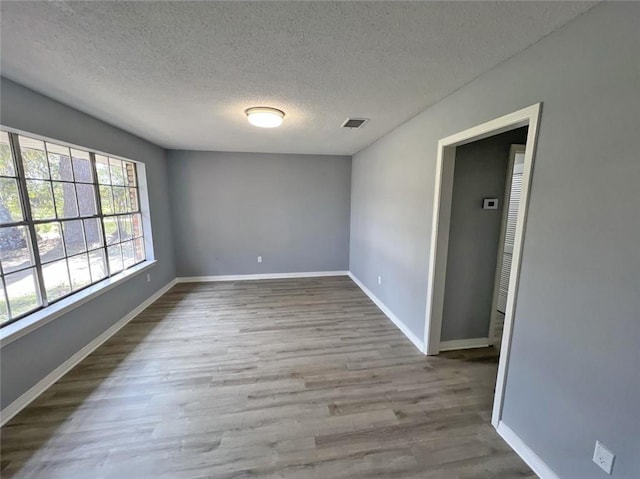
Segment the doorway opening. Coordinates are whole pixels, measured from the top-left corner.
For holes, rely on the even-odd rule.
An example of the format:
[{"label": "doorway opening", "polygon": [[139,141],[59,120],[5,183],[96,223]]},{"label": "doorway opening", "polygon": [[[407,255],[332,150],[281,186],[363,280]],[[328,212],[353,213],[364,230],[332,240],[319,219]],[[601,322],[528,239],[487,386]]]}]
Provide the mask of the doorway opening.
[{"label": "doorway opening", "polygon": [[[512,330],[515,311],[531,179],[541,107],[539,103],[442,139],[438,143],[438,150],[434,199],[426,312],[425,339],[426,355],[437,355],[443,350],[485,346],[496,344],[500,352],[492,418],[492,424],[497,428],[501,417],[505,382],[508,369]],[[487,150],[491,143],[510,140],[509,166],[502,170],[502,190],[484,197],[474,213],[491,213],[492,209],[505,212],[506,216],[494,213],[492,231],[479,234],[485,222],[463,221],[469,214],[462,205],[468,202],[468,198],[454,196],[454,183],[459,183],[455,191],[469,197],[469,188],[459,187],[467,182],[479,165],[464,165],[471,168],[471,174],[466,174],[461,167],[456,179],[456,157],[460,154],[460,164],[464,161],[463,156],[471,154],[474,142]],[[478,292],[459,284],[461,279],[473,267],[483,267],[485,276],[472,278],[467,286],[480,284],[484,305],[483,322],[470,325],[476,331],[467,341],[455,339],[463,333],[459,329],[469,326],[468,321],[457,324],[443,324],[444,312],[449,317],[464,317],[478,298],[471,297]],[[464,249],[465,243],[474,245],[479,263],[456,254]],[[491,241],[490,251],[483,255],[482,244]],[[511,192],[518,193],[518,198],[511,198]],[[457,291],[452,290],[452,284],[457,287]],[[449,255],[450,247],[454,256]]]},{"label": "doorway opening", "polygon": [[520,201],[522,186],[522,179],[524,168],[524,158],[526,150],[526,137],[524,142],[511,144],[508,157],[502,207],[502,214],[499,238],[497,243],[494,280],[488,334],[488,343],[499,351],[501,346],[511,270],[513,262],[513,251],[515,244],[515,233],[517,226],[517,214]]}]

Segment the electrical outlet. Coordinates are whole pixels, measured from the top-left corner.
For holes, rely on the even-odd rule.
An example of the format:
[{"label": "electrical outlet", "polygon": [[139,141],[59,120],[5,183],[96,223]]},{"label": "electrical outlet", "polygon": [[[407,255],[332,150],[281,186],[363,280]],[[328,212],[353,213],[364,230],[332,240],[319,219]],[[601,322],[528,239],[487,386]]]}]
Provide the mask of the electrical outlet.
[{"label": "electrical outlet", "polygon": [[615,454],[598,441],[596,443],[593,459],[594,464],[595,463],[608,474],[611,475],[615,458]]},{"label": "electrical outlet", "polygon": [[260,263],[262,263],[262,256],[258,256],[257,258],[257,262]]},{"label": "electrical outlet", "polygon": [[382,284],[382,276],[378,276],[378,283],[379,285]]},{"label": "electrical outlet", "polygon": [[147,282],[150,282],[151,280],[151,276],[149,272],[146,277],[147,278]]}]

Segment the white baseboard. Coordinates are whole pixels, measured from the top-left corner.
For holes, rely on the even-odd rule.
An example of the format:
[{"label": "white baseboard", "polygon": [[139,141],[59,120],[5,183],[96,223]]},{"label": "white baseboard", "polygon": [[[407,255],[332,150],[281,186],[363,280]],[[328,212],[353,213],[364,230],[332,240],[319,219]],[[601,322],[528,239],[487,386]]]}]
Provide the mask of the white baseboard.
[{"label": "white baseboard", "polygon": [[29,404],[33,401],[73,368],[145,309],[163,295],[177,283],[177,279],[174,279],[151,296],[93,340],[51,372],[10,404],[3,409],[0,413],[0,425],[4,425]]},{"label": "white baseboard", "polygon": [[178,283],[203,282],[239,281],[252,280],[275,279],[302,278],[337,276],[344,276],[348,275],[348,271],[320,271],[318,272],[305,272],[283,273],[252,274],[234,275],[195,276],[187,277],[178,277],[177,279]]},{"label": "white baseboard", "polygon": [[490,344],[489,338],[471,338],[469,339],[455,340],[445,341],[441,341],[439,349],[440,352],[453,350],[468,349],[488,347]]},{"label": "white baseboard", "polygon": [[541,479],[559,479],[559,477],[534,451],[530,449],[514,431],[501,421],[500,421],[496,429],[498,433],[505,441]]},{"label": "white baseboard", "polygon": [[378,298],[352,273],[348,271],[348,275],[354,282],[399,329],[416,347],[420,352],[425,353],[425,347],[424,342],[420,339],[412,332],[408,328],[382,301]]}]

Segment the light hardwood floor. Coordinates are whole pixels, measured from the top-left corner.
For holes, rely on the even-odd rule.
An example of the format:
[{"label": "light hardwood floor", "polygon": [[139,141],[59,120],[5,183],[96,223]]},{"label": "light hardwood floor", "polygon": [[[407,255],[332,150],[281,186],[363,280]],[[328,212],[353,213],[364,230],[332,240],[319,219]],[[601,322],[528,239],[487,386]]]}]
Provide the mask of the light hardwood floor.
[{"label": "light hardwood floor", "polygon": [[532,478],[536,477],[490,426],[490,411],[497,367],[495,349],[484,349],[425,358],[347,277],[188,284],[177,285],[64,377],[2,429],[2,478],[332,478],[411,478],[434,479],[475,478]]}]

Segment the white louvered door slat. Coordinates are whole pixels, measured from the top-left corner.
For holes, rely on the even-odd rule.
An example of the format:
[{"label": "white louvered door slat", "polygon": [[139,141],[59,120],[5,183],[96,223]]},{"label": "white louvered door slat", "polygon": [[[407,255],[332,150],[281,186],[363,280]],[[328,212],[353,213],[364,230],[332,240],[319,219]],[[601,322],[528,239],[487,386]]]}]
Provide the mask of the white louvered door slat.
[{"label": "white louvered door slat", "polygon": [[515,157],[509,197],[508,208],[506,223],[503,254],[499,285],[499,290],[497,304],[497,310],[503,314],[505,313],[509,284],[512,261],[513,249],[515,244],[515,240],[517,217],[522,187],[522,181],[524,157],[524,153],[517,153]]},{"label": "white louvered door slat", "polygon": [[513,257],[513,251],[516,240],[516,226],[518,219],[518,209],[520,205],[520,198],[522,191],[522,176],[524,169],[524,145],[512,145],[512,149],[509,164],[512,165],[510,178],[507,182],[508,192],[505,192],[505,199],[504,204],[506,209],[504,213],[501,236],[502,244],[502,253],[496,273],[495,293],[489,334],[495,347],[499,349],[502,336],[502,329],[504,325],[505,314],[507,309],[507,298],[509,294],[509,282],[511,274],[511,268]]}]

